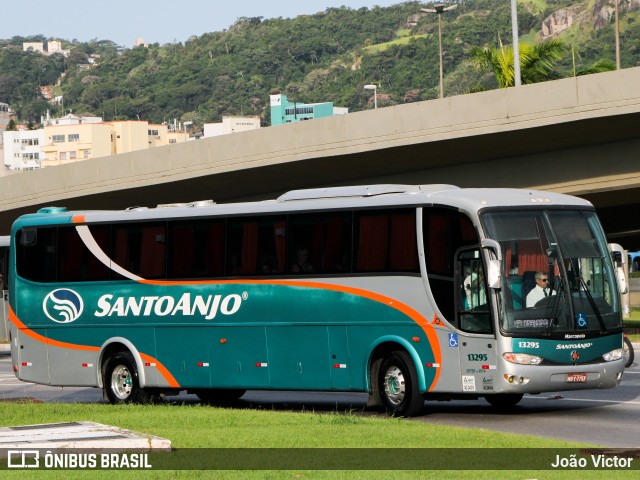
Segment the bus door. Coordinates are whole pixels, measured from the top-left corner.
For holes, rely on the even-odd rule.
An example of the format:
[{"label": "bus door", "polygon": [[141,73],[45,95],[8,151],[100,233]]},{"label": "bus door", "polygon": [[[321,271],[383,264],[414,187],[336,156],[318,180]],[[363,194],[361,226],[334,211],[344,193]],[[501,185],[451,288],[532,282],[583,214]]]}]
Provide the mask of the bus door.
[{"label": "bus door", "polygon": [[493,392],[496,388],[497,380],[495,376],[497,363],[496,352],[496,343],[491,319],[490,296],[480,249],[476,247],[458,250],[457,259],[455,285],[457,285],[456,298],[456,326],[459,332],[451,335],[449,341],[457,343],[460,356],[462,391],[466,393],[475,393],[480,394]]}]

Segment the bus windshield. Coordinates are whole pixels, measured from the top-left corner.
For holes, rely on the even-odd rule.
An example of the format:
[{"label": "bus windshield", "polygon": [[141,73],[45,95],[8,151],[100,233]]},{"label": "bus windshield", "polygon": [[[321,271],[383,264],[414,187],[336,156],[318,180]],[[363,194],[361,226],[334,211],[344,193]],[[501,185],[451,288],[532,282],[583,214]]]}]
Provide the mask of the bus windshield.
[{"label": "bus windshield", "polygon": [[505,334],[515,336],[539,336],[573,338],[581,338],[620,331],[622,326],[619,299],[614,272],[606,241],[595,212],[570,210],[523,210],[484,213],[482,220],[488,237],[496,240],[501,244],[503,257],[502,268],[503,284],[499,294],[501,310],[500,327]]}]

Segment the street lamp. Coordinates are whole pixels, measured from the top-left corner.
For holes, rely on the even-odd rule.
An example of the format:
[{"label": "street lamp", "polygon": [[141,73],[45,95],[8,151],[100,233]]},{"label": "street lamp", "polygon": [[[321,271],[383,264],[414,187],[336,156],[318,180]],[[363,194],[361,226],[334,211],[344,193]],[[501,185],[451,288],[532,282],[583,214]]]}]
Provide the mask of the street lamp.
[{"label": "street lamp", "polygon": [[439,70],[440,92],[440,98],[444,98],[443,75],[443,64],[442,41],[442,34],[441,19],[442,15],[445,11],[449,11],[457,8],[457,4],[446,6],[443,4],[435,4],[432,9],[425,8],[420,11],[427,13],[436,13],[438,16],[439,45]]},{"label": "street lamp", "polygon": [[187,133],[186,131],[188,126],[192,125],[193,123],[193,121],[186,121],[184,122],[183,123],[183,127],[184,137],[185,143],[187,140]]},{"label": "street lamp", "polygon": [[373,90],[374,94],[374,109],[377,109],[377,85],[373,84],[368,84],[364,86],[365,91],[366,90]]}]

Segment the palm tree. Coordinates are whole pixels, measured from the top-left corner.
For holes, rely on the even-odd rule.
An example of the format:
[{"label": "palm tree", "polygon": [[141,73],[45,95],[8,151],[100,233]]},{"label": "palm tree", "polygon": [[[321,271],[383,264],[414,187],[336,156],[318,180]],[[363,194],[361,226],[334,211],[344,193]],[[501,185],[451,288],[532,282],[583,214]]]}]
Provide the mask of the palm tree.
[{"label": "palm tree", "polygon": [[573,76],[578,76],[587,75],[595,73],[601,73],[616,70],[616,63],[609,59],[600,59],[596,61],[592,64],[588,66],[580,68],[577,68],[576,63],[576,57],[581,60],[580,56],[573,46],[571,48],[572,54]]},{"label": "palm tree", "polygon": [[577,76],[587,75],[595,73],[601,73],[616,70],[616,63],[609,59],[600,59],[595,62],[589,66],[583,68],[576,71],[574,75]]},{"label": "palm tree", "polygon": [[[521,70],[521,84],[527,84],[536,83],[560,77],[555,70],[556,64],[563,56],[566,51],[565,45],[561,40],[552,39],[547,41],[531,45],[522,42],[519,47]],[[513,50],[512,46],[504,46],[499,38],[499,48],[489,47],[483,48],[474,46],[471,51],[472,61],[479,69],[493,72],[500,88],[513,87],[515,83],[514,77]]]}]

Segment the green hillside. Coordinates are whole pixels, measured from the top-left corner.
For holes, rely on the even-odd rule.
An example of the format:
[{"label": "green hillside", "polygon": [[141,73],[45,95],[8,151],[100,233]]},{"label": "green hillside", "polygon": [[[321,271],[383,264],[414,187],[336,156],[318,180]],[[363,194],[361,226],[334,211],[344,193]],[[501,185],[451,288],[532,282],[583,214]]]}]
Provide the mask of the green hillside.
[{"label": "green hillside", "polygon": [[[153,122],[191,120],[198,124],[220,120],[223,115],[259,115],[269,125],[269,93],[286,93],[290,99],[305,103],[330,101],[354,111],[370,108],[371,93],[362,89],[365,84],[378,83],[379,105],[384,106],[436,98],[439,93],[437,15],[417,13],[426,5],[418,2],[407,2],[386,8],[331,8],[319,13],[290,19],[242,18],[224,31],[208,33],[181,43],[121,49],[108,40],[65,44],[73,53],[66,58],[21,51],[22,38],[0,41],[0,101],[9,103],[17,112],[21,120],[37,120],[48,108],[60,115],[62,106],[52,106],[39,97],[39,86],[60,84],[54,90],[63,94],[65,111],[90,112],[107,119],[146,119]],[[612,0],[584,0],[581,4],[565,0],[519,0],[519,30],[522,43],[542,40],[543,23],[552,14],[557,13],[556,28],[572,24],[557,35],[567,44],[566,54],[558,66],[557,77],[572,76],[575,62],[578,69],[601,59],[615,60]],[[481,74],[470,64],[470,50],[475,46],[497,46],[499,41],[506,45],[511,43],[510,5],[508,1],[482,0],[458,1],[458,8],[443,15],[443,45],[446,95],[455,95],[498,86],[490,74]],[[621,2],[622,68],[640,65],[640,6],[635,2]],[[78,64],[87,63],[87,55],[101,54],[94,67],[79,69]]]}]

